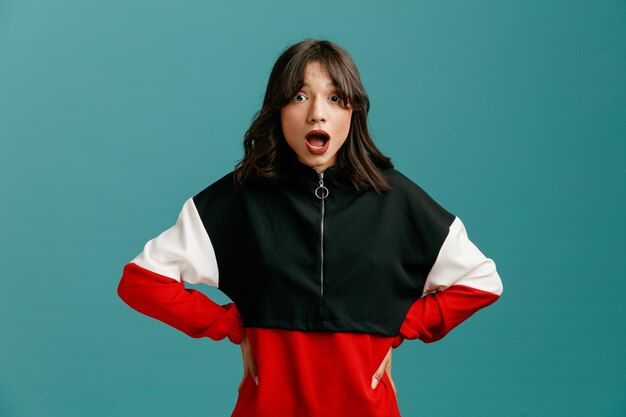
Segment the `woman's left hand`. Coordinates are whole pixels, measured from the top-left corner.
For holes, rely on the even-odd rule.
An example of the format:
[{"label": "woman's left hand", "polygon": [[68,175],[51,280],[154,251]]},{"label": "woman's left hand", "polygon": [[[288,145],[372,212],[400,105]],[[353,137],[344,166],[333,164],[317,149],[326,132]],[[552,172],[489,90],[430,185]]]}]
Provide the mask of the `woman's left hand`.
[{"label": "woman's left hand", "polygon": [[250,343],[247,334],[240,344],[242,354],[243,370],[243,377],[239,385],[238,391],[242,386],[249,372],[254,381],[257,386],[259,385],[258,378],[258,374],[255,360],[252,351]]},{"label": "woman's left hand", "polygon": [[375,373],[372,378],[372,384],[371,386],[374,390],[378,384],[383,377],[385,371],[387,372],[388,378],[391,383],[394,393],[397,398],[397,390],[391,374],[392,358],[392,349],[390,346],[389,350]]}]

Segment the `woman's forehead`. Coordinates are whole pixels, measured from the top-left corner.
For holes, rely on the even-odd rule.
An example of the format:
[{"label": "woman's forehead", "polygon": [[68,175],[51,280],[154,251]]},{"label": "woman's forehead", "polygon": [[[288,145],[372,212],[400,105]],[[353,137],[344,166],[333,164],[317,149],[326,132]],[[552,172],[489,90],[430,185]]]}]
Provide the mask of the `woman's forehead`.
[{"label": "woman's forehead", "polygon": [[339,85],[336,79],[331,73],[326,65],[318,61],[314,61],[307,63],[305,67],[302,72],[302,78],[301,83],[303,87],[311,86],[312,83],[320,79],[324,82],[327,88],[335,88]]},{"label": "woman's forehead", "polygon": [[310,87],[313,83],[317,84],[320,80],[328,88],[334,88],[337,84],[326,68],[318,62],[314,62],[307,64],[304,71],[302,83],[302,87]]}]

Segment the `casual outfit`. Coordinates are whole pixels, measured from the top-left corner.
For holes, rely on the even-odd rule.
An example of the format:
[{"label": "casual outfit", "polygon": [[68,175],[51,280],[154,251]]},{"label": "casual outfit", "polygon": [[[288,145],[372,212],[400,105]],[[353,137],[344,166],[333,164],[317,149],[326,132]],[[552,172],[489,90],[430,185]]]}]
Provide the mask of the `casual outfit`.
[{"label": "casual outfit", "polygon": [[[498,300],[503,288],[493,261],[485,257],[468,238],[462,221],[438,205],[425,191],[394,169],[384,170],[392,189],[386,192],[356,191],[347,177],[333,167],[320,174],[295,160],[288,165],[289,178],[275,183],[235,185],[232,172],[185,202],[176,224],[146,244],[142,253],[125,266],[118,293],[134,309],[162,321],[194,337],[227,338],[238,344],[247,333],[257,365],[259,385],[248,375],[241,386],[233,417],[320,416],[392,417],[401,415],[387,374],[375,389],[371,388],[372,377],[388,351],[406,339],[435,342],[476,311]],[[209,284],[221,290],[234,302],[221,307],[199,291],[184,288],[184,282]]]}]

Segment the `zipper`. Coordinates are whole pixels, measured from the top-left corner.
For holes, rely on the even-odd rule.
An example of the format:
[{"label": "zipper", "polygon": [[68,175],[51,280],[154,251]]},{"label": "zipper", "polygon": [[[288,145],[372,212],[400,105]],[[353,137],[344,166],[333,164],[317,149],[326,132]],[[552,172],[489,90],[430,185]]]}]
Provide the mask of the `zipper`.
[{"label": "zipper", "polygon": [[320,291],[322,298],[324,295],[324,231],[325,209],[325,200],[329,194],[329,190],[324,185],[324,173],[320,171],[319,176],[319,186],[315,190],[315,196],[321,200],[320,241],[321,256],[320,275]]}]

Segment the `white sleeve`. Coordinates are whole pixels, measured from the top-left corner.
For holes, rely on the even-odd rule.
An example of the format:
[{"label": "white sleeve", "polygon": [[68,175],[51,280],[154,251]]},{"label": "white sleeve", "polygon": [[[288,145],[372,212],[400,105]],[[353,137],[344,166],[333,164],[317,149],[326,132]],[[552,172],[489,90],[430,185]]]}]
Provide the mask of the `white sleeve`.
[{"label": "white sleeve", "polygon": [[196,208],[192,197],[185,202],[175,225],[163,232],[155,238],[147,242],[143,251],[135,258],[131,262],[155,273],[172,278],[178,281],[182,281],[194,284],[202,283],[217,287],[219,282],[218,268],[214,250],[212,244]]},{"label": "white sleeve", "polygon": [[495,262],[484,255],[469,239],[465,227],[457,216],[450,227],[449,233],[442,246],[435,262],[427,278],[424,288],[424,295],[434,291],[442,291],[453,285],[462,285],[498,295],[502,293],[503,289],[501,280],[496,270]]}]

